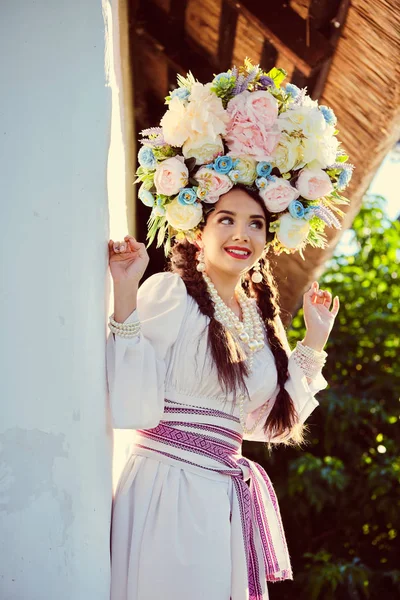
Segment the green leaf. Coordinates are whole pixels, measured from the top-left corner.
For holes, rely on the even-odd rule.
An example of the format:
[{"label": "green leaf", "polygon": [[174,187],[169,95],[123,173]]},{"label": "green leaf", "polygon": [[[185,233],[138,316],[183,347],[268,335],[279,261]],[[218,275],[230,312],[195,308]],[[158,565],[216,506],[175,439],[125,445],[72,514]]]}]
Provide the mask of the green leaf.
[{"label": "green leaf", "polygon": [[272,78],[274,82],[277,87],[280,87],[281,84],[287,76],[287,72],[283,69],[274,67],[267,73],[265,74],[269,77]]}]

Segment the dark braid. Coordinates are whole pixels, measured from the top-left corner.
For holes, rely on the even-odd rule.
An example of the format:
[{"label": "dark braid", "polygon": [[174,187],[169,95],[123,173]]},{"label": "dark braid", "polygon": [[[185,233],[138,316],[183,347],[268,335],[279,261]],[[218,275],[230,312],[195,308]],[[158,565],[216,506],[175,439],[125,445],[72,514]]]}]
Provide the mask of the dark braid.
[{"label": "dark braid", "polygon": [[255,298],[262,315],[266,328],[269,344],[276,362],[278,384],[280,388],[272,409],[264,425],[264,432],[275,435],[283,435],[282,441],[285,441],[286,434],[290,432],[291,441],[298,442],[302,441],[302,427],[297,424],[297,416],[293,402],[284,386],[288,376],[288,357],[281,339],[277,323],[280,313],[280,308],[278,302],[278,290],[268,262],[265,258],[261,258],[259,262],[263,280],[259,283],[254,283],[251,278],[252,270],[246,273],[244,287],[248,295]]},{"label": "dark braid", "polygon": [[[214,317],[214,306],[201,273],[196,270],[198,248],[193,244],[185,240],[175,244],[172,248],[170,259],[170,269],[181,276],[186,286],[189,295],[195,299],[201,313],[210,318],[208,333],[208,345],[214,363],[217,367],[218,378],[222,388],[227,392],[233,392],[235,403],[237,391],[248,393],[245,380],[249,373],[246,361],[246,356],[240,345],[236,344],[230,332],[221,325]],[[247,273],[243,282],[243,287],[248,295],[255,298],[265,323],[268,338],[277,368],[279,391],[273,407],[265,422],[264,429],[268,436],[281,436],[281,441],[288,444],[302,441],[301,428],[296,424],[296,417],[294,405],[284,385],[288,377],[288,358],[278,332],[276,320],[280,311],[277,300],[278,293],[275,282],[266,260],[260,259],[263,281],[256,285],[251,279],[251,272]]]}]

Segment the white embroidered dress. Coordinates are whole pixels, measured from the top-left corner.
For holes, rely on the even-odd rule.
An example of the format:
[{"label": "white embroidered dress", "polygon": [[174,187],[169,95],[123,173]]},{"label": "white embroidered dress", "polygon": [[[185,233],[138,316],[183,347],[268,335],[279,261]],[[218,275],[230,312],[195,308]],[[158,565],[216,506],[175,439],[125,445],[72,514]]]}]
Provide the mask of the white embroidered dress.
[{"label": "white embroidered dress", "polygon": [[[139,337],[127,339],[110,334],[107,343],[107,373],[113,424],[114,428],[135,430],[133,451],[120,477],[113,503],[111,600],[246,600],[268,598],[265,564],[269,563],[268,549],[276,545],[278,558],[289,572],[283,533],[276,516],[279,512],[264,492],[267,488],[259,473],[241,457],[239,412],[238,405],[232,411],[232,398],[224,395],[207,349],[207,318],[199,312],[196,302],[188,295],[183,281],[177,274],[159,273],[149,278],[139,289],[138,306],[125,322],[141,321],[142,329]],[[210,428],[215,445],[227,439],[219,433],[226,431],[230,442],[235,446],[234,455],[238,462],[221,473],[221,464],[205,453],[194,456],[175,441],[169,447],[145,436],[147,430],[154,431],[161,422],[174,427],[173,432],[188,432],[198,440],[199,430]],[[260,557],[253,566],[258,578],[258,593],[249,584],[249,565],[243,535],[243,513],[238,501],[241,488],[237,484],[235,465],[244,480],[255,479],[255,494],[262,498],[258,518],[268,522],[271,539],[254,537],[251,541],[254,550]],[[246,382],[251,400],[245,403],[248,429],[252,427],[263,404],[268,401],[271,408],[278,390],[274,358],[266,340],[264,348],[255,354],[252,372]],[[318,404],[314,395],[328,384],[321,373],[309,385],[302,371],[290,356],[291,352],[286,342],[289,359],[289,377],[285,386],[295,404],[300,419],[303,423]],[[262,426],[267,412],[254,433],[244,439],[267,441]],[[207,430],[204,439],[210,440]]]}]

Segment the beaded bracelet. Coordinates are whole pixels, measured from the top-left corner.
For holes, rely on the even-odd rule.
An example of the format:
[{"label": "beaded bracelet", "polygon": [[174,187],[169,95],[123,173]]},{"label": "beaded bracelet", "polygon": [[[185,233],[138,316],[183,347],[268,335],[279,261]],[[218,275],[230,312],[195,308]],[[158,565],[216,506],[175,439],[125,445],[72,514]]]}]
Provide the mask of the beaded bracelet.
[{"label": "beaded bracelet", "polygon": [[319,352],[309,347],[304,345],[300,342],[297,342],[297,345],[293,355],[294,360],[298,366],[302,369],[305,375],[310,379],[314,379],[318,374],[320,372],[326,361],[327,353],[324,351]]},{"label": "beaded bracelet", "polygon": [[114,320],[114,313],[109,318],[108,326],[113,333],[121,337],[128,338],[132,338],[140,335],[141,325],[139,321],[132,323],[119,323]]}]

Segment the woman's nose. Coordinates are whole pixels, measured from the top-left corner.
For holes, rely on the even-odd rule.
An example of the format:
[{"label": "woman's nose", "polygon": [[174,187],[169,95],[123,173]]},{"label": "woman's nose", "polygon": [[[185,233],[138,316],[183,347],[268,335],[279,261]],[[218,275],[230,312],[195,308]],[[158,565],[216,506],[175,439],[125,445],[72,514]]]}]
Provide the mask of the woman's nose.
[{"label": "woman's nose", "polygon": [[233,241],[234,240],[238,240],[249,241],[249,235],[247,231],[245,226],[241,227],[239,227],[241,226],[237,227],[232,236]]}]

